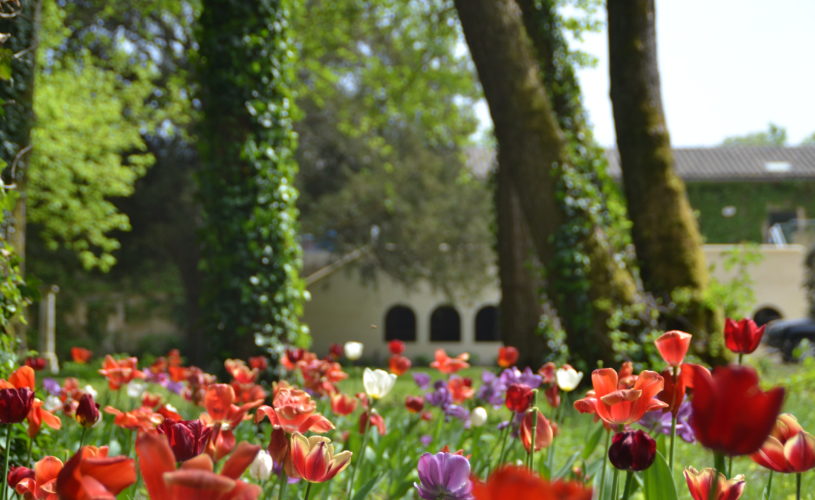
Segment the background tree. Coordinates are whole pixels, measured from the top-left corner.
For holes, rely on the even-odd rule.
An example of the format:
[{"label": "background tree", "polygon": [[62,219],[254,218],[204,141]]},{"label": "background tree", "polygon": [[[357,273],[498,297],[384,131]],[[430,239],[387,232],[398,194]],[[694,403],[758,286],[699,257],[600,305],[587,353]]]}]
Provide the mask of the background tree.
[{"label": "background tree", "polygon": [[305,291],[299,272],[301,265],[300,247],[297,238],[297,221],[294,153],[296,141],[292,127],[294,104],[290,90],[293,51],[288,34],[288,1],[204,0],[199,23],[200,66],[199,75],[203,116],[200,131],[202,166],[199,176],[199,196],[203,211],[201,264],[203,273],[202,294],[204,338],[212,345],[209,359],[221,359],[225,356],[247,357],[261,345],[279,353],[285,342],[303,341],[306,331],[299,321]]},{"label": "background tree", "polygon": [[722,144],[730,146],[739,145],[770,146],[784,146],[787,142],[787,132],[785,128],[769,122],[767,131],[756,132],[743,135],[744,136],[736,136],[725,138]]},{"label": "background tree", "polygon": [[593,225],[570,235],[577,239],[585,253],[585,280],[580,281],[581,289],[570,288],[567,283],[574,282],[573,268],[559,265],[572,249],[558,248],[550,242],[568,216],[564,205],[569,203],[566,194],[558,195],[557,182],[566,182],[575,170],[565,153],[564,140],[539,75],[540,71],[530,42],[525,32],[520,10],[514,1],[456,1],[456,8],[489,105],[498,142],[498,156],[500,168],[508,168],[523,207],[540,260],[546,267],[547,290],[568,335],[567,341],[572,354],[590,365],[599,359],[611,359],[613,350],[608,328],[611,310],[632,305],[638,296],[632,275],[613,256],[603,226]]},{"label": "background tree", "polygon": [[[611,92],[617,140],[629,217],[632,222],[632,232],[644,287],[667,306],[663,316],[667,328],[675,327],[692,332],[700,342],[694,342],[699,352],[714,356],[720,352],[711,339],[717,338],[722,325],[719,311],[705,301],[708,273],[698,227],[686,195],[684,184],[676,173],[662,106],[656,51],[654,0],[609,0],[607,4],[610,58]],[[681,303],[675,304],[680,293]]]}]

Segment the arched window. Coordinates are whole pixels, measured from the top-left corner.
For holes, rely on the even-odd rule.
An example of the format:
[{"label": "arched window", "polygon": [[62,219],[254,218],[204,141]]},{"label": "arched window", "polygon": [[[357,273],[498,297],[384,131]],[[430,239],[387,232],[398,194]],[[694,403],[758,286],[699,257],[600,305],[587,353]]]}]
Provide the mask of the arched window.
[{"label": "arched window", "polygon": [[416,341],[416,316],[412,309],[406,306],[400,305],[395,305],[388,310],[385,319],[385,341],[398,340],[409,342]]},{"label": "arched window", "polygon": [[448,305],[437,307],[430,316],[430,340],[438,342],[445,341],[457,342],[461,340],[461,326],[460,317],[456,309]]},{"label": "arched window", "polygon": [[768,323],[773,320],[780,319],[783,317],[781,313],[772,307],[763,307],[754,313],[754,321],[758,326],[762,326]]},{"label": "arched window", "polygon": [[482,307],[477,313],[475,319],[475,341],[500,341],[500,336],[498,318],[498,307],[490,305]]}]

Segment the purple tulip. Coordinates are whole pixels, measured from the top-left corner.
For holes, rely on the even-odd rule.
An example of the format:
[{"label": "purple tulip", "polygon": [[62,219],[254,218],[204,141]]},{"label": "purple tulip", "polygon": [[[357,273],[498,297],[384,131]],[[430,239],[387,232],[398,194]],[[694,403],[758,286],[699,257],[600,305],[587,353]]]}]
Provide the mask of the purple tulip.
[{"label": "purple tulip", "polygon": [[533,373],[529,367],[526,367],[523,372],[516,367],[512,367],[505,370],[501,373],[500,378],[506,387],[515,384],[522,384],[534,389],[539,387],[542,383],[542,377]]},{"label": "purple tulip", "polygon": [[422,372],[414,371],[412,374],[414,381],[419,388],[423,390],[427,389],[430,385],[431,377],[427,374]]},{"label": "purple tulip", "polygon": [[445,415],[448,417],[456,418],[460,420],[465,421],[469,418],[469,410],[459,405],[452,404],[445,407],[444,410]]},{"label": "purple tulip", "polygon": [[[671,412],[652,411],[645,414],[638,423],[649,430],[658,432],[669,436],[671,432]],[[690,402],[686,400],[681,404],[677,413],[677,422],[676,429],[677,435],[684,441],[690,443],[696,442],[693,430],[689,424],[689,420],[692,413],[692,407]]]},{"label": "purple tulip", "polygon": [[452,397],[446,385],[443,381],[438,381],[434,386],[435,390],[433,392],[425,394],[425,400],[428,404],[441,408],[439,409],[445,410],[452,402]]},{"label": "purple tulip", "polygon": [[470,463],[464,456],[443,452],[434,454],[426,453],[421,456],[418,463],[418,472],[420,483],[413,483],[420,497],[426,500],[473,500],[472,483],[469,477],[470,473]]},{"label": "purple tulip", "polygon": [[61,387],[59,383],[55,380],[51,378],[43,378],[43,387],[49,394],[57,396],[61,394]]},{"label": "purple tulip", "polygon": [[505,399],[505,394],[507,387],[503,380],[488,370],[484,370],[482,373],[482,384],[477,393],[476,397],[490,404],[495,407],[503,406]]}]

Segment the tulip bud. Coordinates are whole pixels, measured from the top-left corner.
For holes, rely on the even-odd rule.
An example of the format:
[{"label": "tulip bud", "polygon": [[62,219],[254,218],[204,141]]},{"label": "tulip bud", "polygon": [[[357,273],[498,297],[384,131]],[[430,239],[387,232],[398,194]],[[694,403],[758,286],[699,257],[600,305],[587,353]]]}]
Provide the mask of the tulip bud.
[{"label": "tulip bud", "polygon": [[89,394],[83,394],[80,398],[76,409],[75,418],[80,425],[84,427],[91,427],[96,424],[100,418],[99,408],[99,404],[95,403],[94,398]]},{"label": "tulip bud", "polygon": [[388,344],[388,348],[392,355],[399,355],[403,354],[405,350],[405,345],[403,341],[397,340],[391,340]]},{"label": "tulip bud", "polygon": [[473,409],[470,415],[470,422],[473,427],[478,427],[482,426],[487,422],[488,416],[487,412],[485,408],[480,406]]},{"label": "tulip bud", "polygon": [[355,361],[361,358],[363,352],[364,346],[361,342],[351,341],[344,344],[344,350],[345,356],[348,360]]},{"label": "tulip bud", "polygon": [[634,431],[630,431],[620,432],[614,435],[613,440],[608,452],[608,456],[611,463],[618,469],[636,471],[644,470],[651,466],[656,456],[656,441],[641,429]]},{"label": "tulip bud", "polygon": [[397,376],[380,369],[374,369],[366,368],[363,373],[363,382],[367,395],[374,400],[379,399],[387,395],[394,386]]},{"label": "tulip bud", "polygon": [[279,426],[273,430],[268,450],[275,463],[280,464],[284,463],[289,453],[290,447],[290,441],[285,432]]},{"label": "tulip bud", "polygon": [[677,330],[672,330],[665,333],[655,340],[654,342],[661,356],[666,363],[674,367],[679,366],[684,360],[689,348],[692,337],[691,334]]},{"label": "tulip bud", "polygon": [[724,334],[726,347],[734,353],[743,354],[749,354],[756,350],[763,336],[765,330],[765,326],[759,327],[752,319],[746,318],[737,322],[727,317],[725,324]]},{"label": "tulip bud", "polygon": [[19,466],[17,467],[11,467],[7,475],[7,485],[13,489],[18,483],[24,479],[29,478],[33,479],[35,476],[35,471],[26,467]]},{"label": "tulip bud", "polygon": [[420,397],[416,396],[407,396],[405,400],[405,405],[409,412],[414,413],[418,413],[422,411],[424,407],[424,399]]},{"label": "tulip bud", "polygon": [[507,390],[505,403],[507,407],[514,412],[519,413],[524,412],[531,404],[533,396],[533,391],[529,386],[522,384],[512,384]]},{"label": "tulip bud", "polygon": [[260,450],[249,467],[249,475],[254,479],[260,481],[266,481],[271,475],[273,467],[273,461],[269,453],[264,450]]}]

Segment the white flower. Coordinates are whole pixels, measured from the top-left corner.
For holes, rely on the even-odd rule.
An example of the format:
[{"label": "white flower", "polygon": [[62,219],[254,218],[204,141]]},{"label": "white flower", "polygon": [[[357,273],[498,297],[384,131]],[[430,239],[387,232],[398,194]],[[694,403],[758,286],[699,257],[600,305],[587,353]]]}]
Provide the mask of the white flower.
[{"label": "white flower", "polygon": [[58,396],[52,395],[48,395],[43,405],[44,409],[50,412],[62,407],[62,402]]},{"label": "white flower", "polygon": [[169,411],[174,413],[178,413],[178,410],[172,405],[168,403],[166,403],[165,405],[164,403],[164,408]]},{"label": "white flower", "polygon": [[371,370],[370,368],[365,368],[363,375],[363,382],[367,395],[374,400],[379,399],[387,395],[393,387],[397,378],[397,376],[380,369]]},{"label": "white flower", "polygon": [[571,366],[566,365],[558,369],[557,369],[555,374],[558,387],[565,392],[571,392],[578,386],[583,377],[583,373],[577,371]]},{"label": "white flower", "polygon": [[261,449],[256,456],[254,460],[249,467],[249,476],[256,480],[265,481],[270,477],[273,467],[273,461],[271,455],[265,450]]},{"label": "white flower", "polygon": [[140,398],[144,392],[147,388],[147,383],[140,380],[135,379],[127,384],[127,393],[129,397],[134,398]]},{"label": "white flower", "polygon": [[358,360],[362,356],[363,352],[364,345],[362,343],[355,341],[349,341],[344,344],[344,351],[346,358],[352,361]]},{"label": "white flower", "polygon": [[488,416],[487,412],[485,408],[480,406],[473,409],[470,415],[470,422],[473,427],[479,427],[483,425],[487,422]]},{"label": "white flower", "polygon": [[88,394],[93,397],[94,401],[95,399],[96,401],[98,393],[91,385],[87,385],[83,387],[82,392],[86,394]]}]

